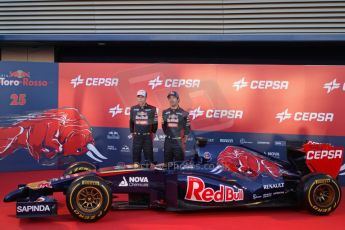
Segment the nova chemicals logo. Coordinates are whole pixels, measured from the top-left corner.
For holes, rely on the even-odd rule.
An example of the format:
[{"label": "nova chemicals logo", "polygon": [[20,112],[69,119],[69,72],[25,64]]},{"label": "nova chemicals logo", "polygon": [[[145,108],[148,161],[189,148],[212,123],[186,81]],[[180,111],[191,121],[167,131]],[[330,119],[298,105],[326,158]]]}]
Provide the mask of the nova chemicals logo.
[{"label": "nova chemicals logo", "polygon": [[124,179],[120,182],[119,187],[128,187],[128,183],[125,177],[122,178]]},{"label": "nova chemicals logo", "polygon": [[239,80],[234,82],[232,86],[237,90],[235,91],[239,91],[240,89],[248,87],[253,90],[267,90],[271,89],[276,90],[286,90],[288,89],[289,83],[288,81],[270,80],[258,80],[246,81],[244,77],[243,78]]},{"label": "nova chemicals logo", "polygon": [[[336,79],[335,79],[330,82],[324,84],[323,88],[327,90],[327,94],[328,94],[334,90],[339,89],[341,87],[341,83],[338,83]],[[342,87],[342,90],[345,91],[345,82]]]},{"label": "nova chemicals logo", "polygon": [[123,176],[123,178],[121,182],[120,182],[118,186],[121,187],[148,187],[148,185],[149,181],[147,177],[142,177],[138,176],[132,177],[128,177],[128,182],[125,176]]},{"label": "nova chemicals logo", "polygon": [[297,122],[332,122],[334,119],[334,115],[333,113],[325,112],[295,112],[290,113],[287,108],[284,111],[277,113],[275,118],[278,119],[279,123],[281,123],[286,120],[292,119]]},{"label": "nova chemicals logo", "polygon": [[159,78],[161,77],[158,75],[157,77],[149,81],[148,84],[153,89],[154,89],[160,86],[164,86],[166,88],[179,88],[183,87],[188,88],[199,88],[200,86],[200,82],[202,82],[198,79],[182,79],[178,78],[174,79],[167,79],[163,80]]},{"label": "nova chemicals logo", "polygon": [[70,83],[73,87],[74,88],[78,87],[80,85],[84,85],[88,87],[97,87],[101,86],[110,87],[118,86],[119,84],[119,80],[118,78],[110,77],[92,77],[82,78],[81,74],[80,76],[79,74],[78,76],[72,79],[71,79]]}]

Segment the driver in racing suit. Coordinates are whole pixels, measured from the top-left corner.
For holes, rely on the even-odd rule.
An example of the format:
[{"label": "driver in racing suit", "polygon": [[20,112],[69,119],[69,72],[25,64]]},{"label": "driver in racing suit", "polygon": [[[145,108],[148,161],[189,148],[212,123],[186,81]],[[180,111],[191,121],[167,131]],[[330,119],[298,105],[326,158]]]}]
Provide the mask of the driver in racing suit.
[{"label": "driver in racing suit", "polygon": [[176,91],[171,91],[167,96],[171,107],[167,109],[162,112],[163,117],[162,118],[162,128],[165,135],[166,135],[164,145],[164,163],[168,165],[168,162],[177,161],[183,161],[185,157],[185,144],[187,140],[188,136],[190,132],[190,126],[189,113],[182,109],[179,105],[179,96]]},{"label": "driver in racing suit", "polygon": [[150,163],[154,161],[153,156],[153,137],[157,130],[158,126],[158,120],[157,111],[156,107],[150,105],[146,103],[147,96],[147,92],[144,90],[139,90],[137,93],[138,104],[131,107],[130,112],[130,123],[129,121],[130,128],[130,132],[133,138],[133,163],[141,163],[141,157],[142,149],[144,152],[144,159]]}]

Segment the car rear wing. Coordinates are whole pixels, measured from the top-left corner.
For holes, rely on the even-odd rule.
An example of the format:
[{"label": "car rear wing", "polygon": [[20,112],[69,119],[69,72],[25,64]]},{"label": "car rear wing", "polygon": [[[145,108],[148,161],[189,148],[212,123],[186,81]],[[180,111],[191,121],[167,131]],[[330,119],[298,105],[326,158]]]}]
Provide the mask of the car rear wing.
[{"label": "car rear wing", "polygon": [[344,158],[344,146],[334,146],[330,144],[326,143],[319,143],[311,141],[304,141],[306,142],[298,141],[287,141],[287,157],[290,162],[304,175],[312,172],[316,172],[331,175],[334,179],[338,176],[341,169]]}]

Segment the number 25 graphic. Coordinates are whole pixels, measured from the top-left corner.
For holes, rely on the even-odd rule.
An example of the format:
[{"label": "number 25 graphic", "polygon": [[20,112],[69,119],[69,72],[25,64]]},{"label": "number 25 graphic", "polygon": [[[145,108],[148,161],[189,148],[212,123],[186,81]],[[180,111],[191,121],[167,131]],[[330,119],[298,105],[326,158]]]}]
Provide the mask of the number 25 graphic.
[{"label": "number 25 graphic", "polygon": [[11,97],[11,101],[10,105],[16,106],[19,105],[25,105],[26,103],[26,94],[11,94],[10,99]]}]

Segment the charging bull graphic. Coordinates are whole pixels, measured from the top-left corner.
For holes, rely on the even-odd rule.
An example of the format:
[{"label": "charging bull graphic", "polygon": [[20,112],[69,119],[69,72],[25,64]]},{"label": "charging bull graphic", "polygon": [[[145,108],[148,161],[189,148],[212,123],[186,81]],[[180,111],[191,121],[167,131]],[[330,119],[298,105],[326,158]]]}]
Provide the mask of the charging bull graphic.
[{"label": "charging bull graphic", "polygon": [[98,162],[108,159],[100,153],[96,148],[94,139],[92,135],[91,128],[84,116],[76,109],[72,108],[55,109],[47,110],[41,113],[35,113],[14,118],[17,121],[8,127],[0,127],[0,160],[12,154],[17,150],[22,148],[26,149],[35,160],[44,165],[66,164],[74,160],[74,156],[79,156],[84,154]]},{"label": "charging bull graphic", "polygon": [[243,148],[234,146],[228,146],[218,155],[217,162],[218,166],[213,169],[212,172],[218,174],[225,170],[237,173],[246,176],[246,177],[255,179],[258,176],[264,173],[274,178],[282,175],[281,169],[280,169],[279,165],[274,162],[270,161],[263,157],[257,154],[255,154]]}]

